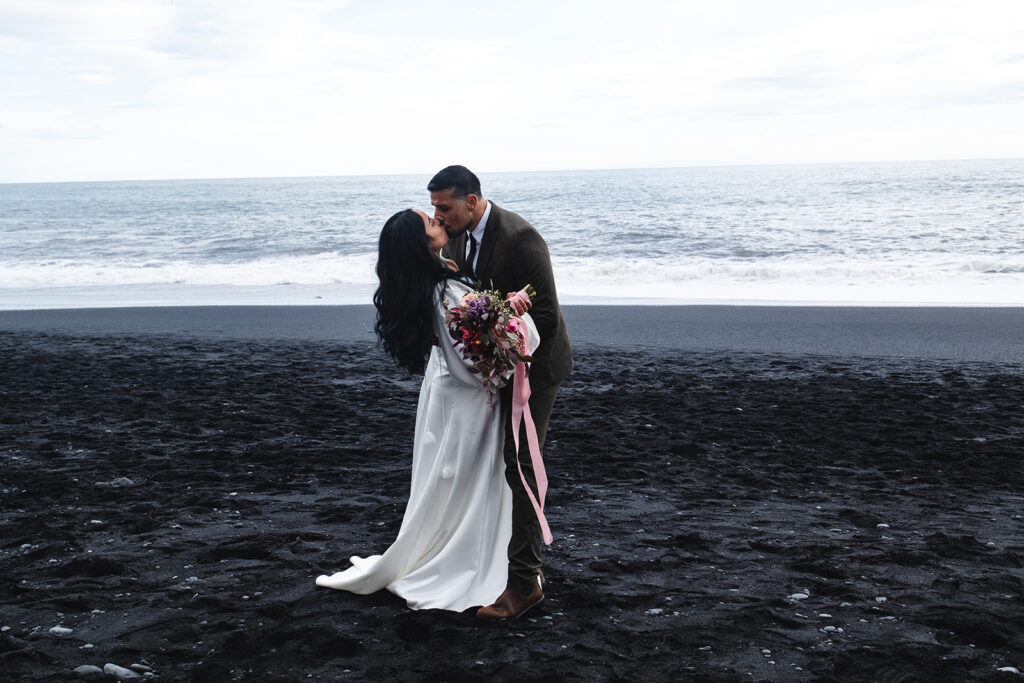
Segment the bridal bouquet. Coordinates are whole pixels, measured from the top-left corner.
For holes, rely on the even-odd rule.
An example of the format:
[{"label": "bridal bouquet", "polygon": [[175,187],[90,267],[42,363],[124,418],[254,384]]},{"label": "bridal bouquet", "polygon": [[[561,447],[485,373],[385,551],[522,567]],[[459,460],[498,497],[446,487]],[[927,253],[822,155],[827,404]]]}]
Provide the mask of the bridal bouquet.
[{"label": "bridal bouquet", "polygon": [[[465,360],[472,362],[471,371],[479,373],[486,388],[493,393],[506,385],[518,362],[530,362],[532,358],[524,354],[526,329],[511,305],[500,292],[494,290],[470,291],[461,300],[457,306],[449,307],[446,313],[446,324],[455,346]],[[537,294],[532,286],[528,285],[516,295],[531,298]]]}]

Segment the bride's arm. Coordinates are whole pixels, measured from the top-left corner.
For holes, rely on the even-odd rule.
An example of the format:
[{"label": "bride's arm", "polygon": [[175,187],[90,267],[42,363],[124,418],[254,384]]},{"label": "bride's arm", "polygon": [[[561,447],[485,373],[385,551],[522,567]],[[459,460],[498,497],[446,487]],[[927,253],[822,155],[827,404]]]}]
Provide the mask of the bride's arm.
[{"label": "bride's arm", "polygon": [[445,321],[446,301],[452,306],[457,303],[461,294],[452,290],[451,285],[446,285],[441,292],[442,300],[436,308],[434,324],[435,333],[438,339],[439,351],[445,362],[450,376],[459,382],[471,387],[482,388],[483,384],[478,374],[469,370],[473,366],[471,361],[465,359],[454,346],[454,341],[449,332]]}]

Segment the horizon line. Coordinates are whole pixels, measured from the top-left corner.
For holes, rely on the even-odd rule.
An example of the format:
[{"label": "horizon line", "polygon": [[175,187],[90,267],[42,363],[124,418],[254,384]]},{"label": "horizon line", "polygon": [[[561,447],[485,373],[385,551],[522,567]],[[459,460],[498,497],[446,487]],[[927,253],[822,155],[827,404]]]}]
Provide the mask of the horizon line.
[{"label": "horizon line", "polygon": [[[1024,160],[1024,157],[962,157],[960,158],[902,159],[851,161],[781,162],[718,164],[701,164],[670,166],[607,167],[597,168],[513,170],[496,171],[490,170],[475,171],[476,175],[565,173],[591,173],[615,171],[647,171],[693,169],[812,166],[850,166],[882,164],[933,163]],[[84,184],[89,183],[123,183],[262,180],[390,177],[401,176],[428,176],[431,172],[399,172],[395,173],[348,173],[321,175],[216,176],[127,178],[115,178],[83,180],[0,181],[0,185]]]}]

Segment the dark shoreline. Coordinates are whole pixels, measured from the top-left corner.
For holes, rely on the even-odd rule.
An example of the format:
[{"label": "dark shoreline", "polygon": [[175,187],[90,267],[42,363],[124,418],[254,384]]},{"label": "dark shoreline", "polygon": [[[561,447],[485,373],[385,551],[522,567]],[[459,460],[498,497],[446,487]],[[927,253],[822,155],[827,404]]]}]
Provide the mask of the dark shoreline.
[{"label": "dark shoreline", "polygon": [[[1024,363],[1024,308],[1006,307],[705,306],[633,306],[580,305],[563,307],[573,342],[613,347],[877,357],[923,358]],[[72,335],[120,336],[145,334],[229,339],[373,342],[373,306],[245,306],[167,307],[0,311],[0,331],[44,332]]]},{"label": "dark shoreline", "polygon": [[[143,663],[163,681],[426,680],[709,680],[713,681],[1020,680],[1000,667],[1024,668],[1024,375],[1011,339],[1021,313],[924,312],[932,327],[906,312],[856,353],[823,353],[814,335],[842,342],[849,324],[869,325],[848,310],[777,338],[767,331],[791,327],[785,311],[729,312],[685,320],[655,307],[628,309],[567,308],[578,366],[560,392],[545,454],[551,480],[548,511],[556,541],[546,553],[547,600],[520,622],[494,626],[466,614],[411,611],[390,595],[357,596],[315,588],[315,575],[345,566],[348,555],[383,549],[396,532],[405,501],[418,379],[394,369],[374,345],[362,316],[332,322],[323,309],[258,312],[183,308],[176,322],[172,311],[54,314],[49,318],[0,313],[0,573],[0,679],[66,682],[76,666]],[[965,347],[962,340],[985,325],[999,344]],[[314,334],[308,325],[327,318],[331,325]],[[660,329],[669,348],[647,342]]]}]

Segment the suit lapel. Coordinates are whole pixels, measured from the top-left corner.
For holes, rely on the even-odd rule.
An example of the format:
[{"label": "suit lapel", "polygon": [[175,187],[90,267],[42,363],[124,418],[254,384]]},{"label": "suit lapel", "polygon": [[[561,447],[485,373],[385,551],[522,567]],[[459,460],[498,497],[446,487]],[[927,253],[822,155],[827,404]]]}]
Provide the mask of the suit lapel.
[{"label": "suit lapel", "polygon": [[493,278],[491,268],[496,244],[499,239],[500,225],[499,215],[500,210],[492,201],[490,215],[485,228],[483,241],[480,247],[480,253],[478,258],[476,271],[478,279],[482,281],[485,288],[490,287],[489,280]]}]

